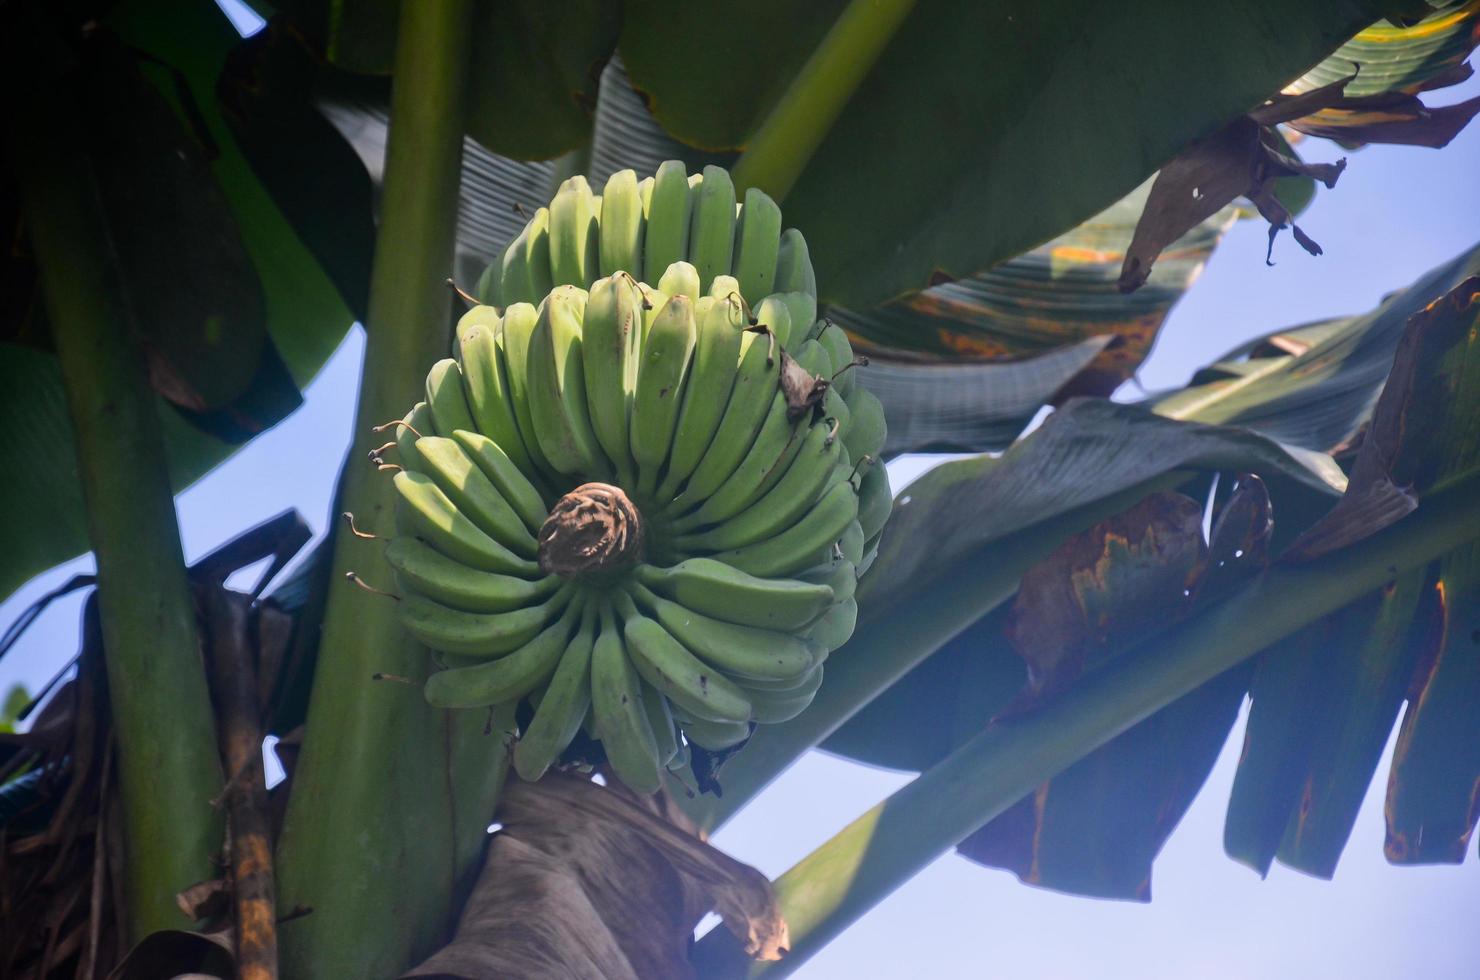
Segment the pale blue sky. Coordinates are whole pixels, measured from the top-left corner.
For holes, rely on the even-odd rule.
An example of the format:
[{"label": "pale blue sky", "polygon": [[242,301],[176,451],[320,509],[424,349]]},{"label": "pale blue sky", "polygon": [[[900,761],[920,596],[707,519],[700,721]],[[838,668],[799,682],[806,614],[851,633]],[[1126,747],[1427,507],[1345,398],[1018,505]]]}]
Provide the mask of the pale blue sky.
[{"label": "pale blue sky", "polygon": [[[1382,858],[1381,780],[1373,785],[1334,883],[1320,882],[1276,866],[1266,882],[1221,855],[1222,818],[1241,738],[1241,724],[1225,748],[1212,777],[1157,863],[1150,906],[1071,898],[1019,885],[1011,876],[946,856],[888,899],[797,973],[808,980],[855,978],[1208,978],[1333,980],[1462,979],[1480,976],[1480,879],[1472,844],[1463,867],[1392,869]],[[1310,259],[1285,236],[1276,248],[1276,267],[1264,267],[1264,231],[1253,221],[1235,227],[1165,329],[1140,378],[1150,390],[1183,382],[1195,367],[1249,336],[1315,318],[1359,311],[1480,239],[1480,126],[1473,126],[1444,151],[1375,147],[1353,154],[1336,192],[1322,192],[1301,223],[1327,250]],[[196,558],[238,531],[293,505],[322,533],[352,416],[362,337],[356,328],[310,388],[303,408],[176,500],[187,559]],[[774,876],[908,778],[812,753],[715,837],[715,844]],[[0,664],[0,692],[17,680],[35,689],[76,651],[79,598],[56,603]],[[0,627],[10,622],[38,595],[91,564],[83,558],[41,576],[0,605]],[[929,461],[905,459],[892,464],[896,488]],[[1442,101],[1480,94],[1480,81],[1472,81]],[[1332,155],[1328,146],[1306,146],[1307,158]]]}]

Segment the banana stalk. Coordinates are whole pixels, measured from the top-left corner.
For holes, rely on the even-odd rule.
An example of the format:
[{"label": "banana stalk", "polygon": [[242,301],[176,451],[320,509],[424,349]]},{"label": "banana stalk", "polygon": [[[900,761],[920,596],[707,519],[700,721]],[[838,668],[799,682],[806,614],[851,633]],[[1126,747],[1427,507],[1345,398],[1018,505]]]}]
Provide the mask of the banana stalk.
[{"label": "banana stalk", "polygon": [[1067,538],[1128,507],[1153,490],[1183,482],[1188,474],[1175,472],[1062,515],[1051,522],[1023,530],[994,544],[988,554],[951,569],[926,601],[916,603],[906,610],[872,609],[868,619],[879,625],[857,630],[846,647],[846,656],[828,664],[827,678],[810,707],[798,717],[784,724],[759,727],[743,751],[727,761],[723,770],[724,796],[704,794],[678,802],[702,828],[711,832],[726,821],[806,751],[823,740],[887,688],[990,609],[1013,596],[1023,572],[1042,559]]},{"label": "banana stalk", "polygon": [[79,112],[45,93],[68,90],[65,84],[48,78],[20,89],[12,76],[5,138],[21,197],[69,405],[89,532],[98,567],[98,594],[113,719],[116,724],[127,854],[128,928],[133,941],[155,930],[184,926],[173,896],[182,889],[216,874],[211,859],[222,844],[222,813],[210,804],[223,787],[215,732],[158,420],[158,400],[149,387],[141,358],[130,342],[124,299],[88,156],[74,122]]},{"label": "banana stalk", "polygon": [[1305,564],[1275,567],[1236,595],[1126,655],[1113,669],[1088,674],[1057,699],[1030,713],[990,727],[859,818],[776,880],[777,894],[793,940],[788,957],[776,963],[751,964],[723,930],[716,930],[697,945],[694,956],[698,974],[705,977],[785,976],[910,877],[1046,780],[1143,719],[1287,635],[1480,536],[1480,474],[1473,474],[1424,500],[1416,513],[1355,545]]},{"label": "banana stalk", "polygon": [[754,135],[731,173],[737,194],[753,187],[763,190],[779,202],[786,196],[836,119],[915,5],[915,0],[852,0],[798,73],[783,96]]},{"label": "banana stalk", "polygon": [[[501,738],[481,735],[486,716],[453,715],[430,707],[418,689],[428,670],[429,655],[402,631],[393,601],[366,594],[345,580],[350,570],[380,588],[395,589],[380,546],[342,533],[335,542],[333,569],[303,750],[278,851],[282,908],[311,907],[314,913],[285,924],[280,935],[285,975],[307,977],[388,976],[417,961],[444,939],[454,902],[477,862],[503,770]],[[422,397],[424,367],[450,352],[450,300],[444,282],[452,261],[465,108],[465,81],[472,43],[473,0],[429,0],[401,5],[381,223],[373,270],[365,362],[353,442],[341,482],[337,509],[354,512],[359,527],[392,533],[393,484],[364,462],[374,439],[370,427],[398,417]],[[418,687],[371,680],[377,672],[411,678]]]}]

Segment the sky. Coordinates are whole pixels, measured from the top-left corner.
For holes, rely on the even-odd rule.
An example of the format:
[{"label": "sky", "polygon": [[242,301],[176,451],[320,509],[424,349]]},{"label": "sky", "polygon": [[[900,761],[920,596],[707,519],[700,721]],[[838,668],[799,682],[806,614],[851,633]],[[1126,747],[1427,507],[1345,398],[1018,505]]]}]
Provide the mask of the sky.
[{"label": "sky", "polygon": [[[1480,976],[1480,875],[1473,841],[1462,867],[1392,868],[1382,858],[1382,777],[1374,782],[1333,883],[1317,881],[1276,865],[1267,881],[1222,856],[1222,819],[1242,738],[1242,717],[1203,791],[1156,862],[1152,902],[1146,905],[1073,898],[1021,885],[1010,875],[945,855],[867,915],[795,974],[807,980],[929,977],[935,980],[1196,977],[1205,980],[1389,980],[1396,977],[1459,980]],[[1149,391],[1185,382],[1195,368],[1248,337],[1322,317],[1360,312],[1480,239],[1480,128],[1477,123],[1444,150],[1372,147],[1351,155],[1336,190],[1321,192],[1300,223],[1327,251],[1309,258],[1285,235],[1276,247],[1276,266],[1264,266],[1265,232],[1256,221],[1237,224],[1165,327],[1138,380]],[[176,499],[186,561],[287,507],[297,507],[319,534],[326,528],[333,484],[350,433],[363,336],[356,327],[310,387],[300,410]],[[716,845],[774,877],[909,778],[812,752],[786,773],[713,838]],[[38,689],[77,649],[81,597],[56,602],[0,664],[0,693],[17,681]],[[92,564],[84,557],[41,575],[0,605],[0,628],[11,622],[39,595]],[[890,464],[897,491],[935,460],[914,456]],[[1331,159],[1342,152],[1313,140],[1301,149],[1307,159]],[[1480,93],[1480,79],[1431,100],[1449,102]]]}]

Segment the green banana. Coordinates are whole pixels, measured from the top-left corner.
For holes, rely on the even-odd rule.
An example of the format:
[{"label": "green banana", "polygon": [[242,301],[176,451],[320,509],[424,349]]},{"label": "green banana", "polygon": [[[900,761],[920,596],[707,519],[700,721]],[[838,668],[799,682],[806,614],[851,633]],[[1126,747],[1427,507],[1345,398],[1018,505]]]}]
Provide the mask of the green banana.
[{"label": "green banana", "polygon": [[539,208],[515,241],[506,249],[500,293],[503,302],[510,305],[521,302],[536,304],[553,288],[549,226],[550,215],[548,208]]},{"label": "green banana", "polygon": [[583,288],[595,278],[599,267],[599,239],[598,204],[584,176],[577,175],[569,178],[561,184],[549,208],[549,239],[551,274],[554,286],[571,285]]},{"label": "green banana", "polygon": [[475,307],[461,318],[456,329],[458,350],[468,405],[476,431],[484,433],[500,445],[508,457],[523,471],[530,471],[531,464],[520,433],[508,382],[507,365],[497,337],[502,328],[502,318],[488,307]]},{"label": "green banana", "polygon": [[596,439],[615,468],[619,484],[631,486],[635,480],[628,433],[631,393],[627,378],[635,373],[636,337],[640,331],[641,295],[627,275],[599,279],[592,287],[582,327],[582,361],[590,423]]},{"label": "green banana", "polygon": [[852,458],[856,461],[868,456],[878,460],[883,450],[886,437],[886,423],[882,404],[872,392],[859,386],[847,395],[851,416],[849,428],[842,438]]},{"label": "green banana", "polygon": [[[857,566],[861,563],[863,557],[865,538],[860,522],[855,518],[844,530],[838,540],[838,547],[844,558]],[[849,490],[856,495],[857,491],[851,485],[845,483]]]},{"label": "green banana", "polygon": [[810,584],[829,587],[833,594],[832,602],[843,602],[854,597],[857,584],[857,573],[852,563],[830,557],[826,561],[796,574],[796,580]]},{"label": "green banana", "polygon": [[396,448],[401,465],[405,470],[424,471],[425,464],[415,446],[416,440],[422,435],[433,435],[436,431],[430,410],[425,402],[418,402],[403,419],[402,424],[394,426]]},{"label": "green banana", "polygon": [[672,499],[677,490],[698,465],[718,429],[735,382],[745,323],[743,311],[737,295],[732,299],[718,299],[710,303],[697,319],[697,337],[666,473],[657,493],[659,499]]},{"label": "green banana", "polygon": [[846,400],[837,388],[830,386],[824,394],[821,404],[822,416],[826,419],[831,419],[833,423],[832,429],[838,437],[845,438],[851,426],[851,410]]},{"label": "green banana", "polygon": [[769,577],[789,575],[818,563],[814,560],[818,552],[831,547],[855,521],[857,510],[856,492],[849,482],[843,481],[833,485],[795,525],[766,541],[719,553],[712,556],[754,575]]},{"label": "green banana", "polygon": [[530,339],[528,369],[529,410],[541,448],[557,472],[597,479],[609,479],[610,468],[602,453],[590,421],[582,361],[582,320],[588,300],[585,290],[566,285],[553,290],[542,305],[538,321]]},{"label": "green banana", "polygon": [[426,400],[438,433],[450,433],[458,428],[469,429],[475,428],[465,395],[461,369],[455,359],[447,358],[435,363],[428,373],[425,386]]},{"label": "green banana", "polygon": [[692,300],[681,294],[668,300],[654,320],[643,348],[638,368],[630,422],[630,449],[638,468],[638,491],[649,495],[656,487],[662,467],[670,452],[682,398],[684,381],[696,339]]},{"label": "green banana", "polygon": [[529,457],[538,472],[545,475],[552,475],[556,472],[540,446],[530,410],[528,377],[530,340],[539,320],[539,313],[535,307],[520,301],[509,306],[504,311],[500,338],[504,352],[509,393],[522,442]]},{"label": "green banana", "polygon": [[741,462],[723,484],[692,513],[674,522],[674,530],[681,533],[723,521],[739,513],[758,498],[763,483],[773,470],[785,464],[785,456],[792,443],[802,441],[797,438],[797,425],[790,419],[786,397],[779,391],[773,396],[771,408]]},{"label": "green banana", "polygon": [[806,636],[822,645],[831,652],[840,648],[851,636],[856,625],[858,608],[856,600],[850,599],[830,607],[806,632]]},{"label": "green banana", "polygon": [[474,288],[474,293],[480,304],[495,307],[504,305],[501,299],[502,267],[502,260],[500,256],[485,267]]},{"label": "green banana", "polygon": [[734,259],[734,275],[740,283],[742,294],[751,298],[764,297],[775,291],[781,228],[781,215],[779,207],[767,194],[757,188],[750,188],[746,193],[736,233],[737,244]]},{"label": "green banana", "polygon": [[459,657],[488,659],[505,655],[522,648],[536,638],[561,611],[569,609],[575,589],[567,582],[540,604],[506,612],[480,613],[457,610],[412,592],[402,597],[398,610],[403,624],[410,633],[431,649]]},{"label": "green banana", "polygon": [[780,239],[776,266],[775,291],[784,292],[804,292],[813,296],[817,295],[816,280],[805,239],[796,228],[784,230]]},{"label": "green banana", "polygon": [[830,320],[824,322],[824,326],[818,335],[818,339],[828,351],[834,374],[830,378],[833,387],[845,396],[851,396],[856,380],[855,369],[848,367],[854,363],[855,354],[844,329]]},{"label": "green banana", "polygon": [[449,608],[466,612],[499,613],[522,609],[550,596],[558,589],[562,580],[553,574],[537,580],[482,571],[469,567],[443,555],[416,538],[397,536],[386,546],[385,556],[403,590],[417,592]]},{"label": "green banana", "polygon": [[539,687],[556,669],[583,607],[584,602],[570,602],[562,616],[514,651],[489,662],[439,671],[429,677],[425,686],[425,697],[432,706],[447,708],[479,707],[507,703],[522,697]]},{"label": "green banana", "polygon": [[690,223],[691,195],[685,166],[680,161],[667,161],[659,167],[654,177],[650,194],[645,202],[646,222],[644,241],[644,265],[642,278],[645,282],[656,283],[671,264],[687,258]]},{"label": "green banana", "polygon": [[536,558],[538,546],[535,538],[510,504],[457,441],[443,436],[425,436],[417,441],[417,448],[426,464],[425,471],[461,512],[465,514],[485,533],[514,552],[528,558]]},{"label": "green banana", "polygon": [[794,335],[793,324],[790,314],[790,308],[780,295],[771,295],[760,300],[754,307],[754,314],[757,324],[766,326],[774,336],[778,346],[787,348]]},{"label": "green banana", "polygon": [[758,578],[712,558],[689,558],[667,569],[645,564],[637,568],[636,577],[643,585],[691,610],[734,624],[794,632],[810,622],[836,600],[829,583],[811,583],[788,579]]},{"label": "green banana", "polygon": [[745,303],[740,293],[738,281],[731,275],[725,274],[715,276],[708,288],[708,295],[718,300],[731,300],[735,302],[740,311],[741,327],[745,326]]},{"label": "green banana", "polygon": [[695,746],[711,751],[719,751],[732,748],[748,740],[753,729],[749,722],[708,722],[697,719],[691,719],[680,722],[680,727],[686,739]]},{"label": "green banana", "polygon": [[537,578],[540,573],[536,562],[521,557],[493,539],[461,512],[428,475],[410,471],[396,473],[393,482],[398,493],[397,522],[404,532],[420,537],[436,550],[448,557],[479,570]]},{"label": "green banana", "polygon": [[808,337],[811,327],[816,321],[817,302],[814,296],[803,292],[793,291],[771,294],[774,300],[786,306],[789,316],[788,342],[794,341],[799,344]]},{"label": "green banana", "polygon": [[661,771],[666,759],[660,760],[657,742],[644,705],[644,685],[627,655],[620,631],[609,605],[604,603],[601,611],[600,628],[592,650],[591,673],[591,705],[596,735],[604,746],[609,764],[622,782],[640,794],[656,793],[661,783]]},{"label": "green banana", "polygon": [[664,508],[671,517],[681,515],[704,501],[728,479],[745,456],[754,437],[769,413],[779,382],[779,357],[772,358],[772,338],[762,332],[748,331],[742,335],[740,358],[729,399],[714,437],[681,493]]},{"label": "green banana", "polygon": [[588,602],[579,628],[562,655],[528,727],[521,735],[513,750],[513,766],[522,779],[536,781],[555,763],[574,737],[590,709],[592,690],[591,668],[596,627],[596,615]]},{"label": "green banana", "polygon": [[668,698],[644,680],[642,687],[642,701],[649,724],[649,729],[653,733],[657,747],[657,756],[661,767],[672,768],[678,758],[681,746],[678,737]]},{"label": "green banana", "polygon": [[623,620],[623,630],[628,650],[638,671],[648,683],[693,717],[713,721],[747,721],[750,715],[750,705],[740,688],[713,668],[700,661],[655,620],[640,613],[629,595],[619,592],[617,599]]},{"label": "green banana", "polygon": [[703,532],[678,538],[676,544],[680,549],[714,551],[737,548],[763,540],[792,525],[821,495],[843,451],[841,443],[830,436],[827,425],[813,425],[799,442],[800,448],[798,455],[775,485],[738,514]]},{"label": "green banana", "polygon": [[858,517],[865,540],[871,539],[881,531],[890,515],[893,499],[886,468],[881,462],[866,466],[859,483],[859,513]]},{"label": "green banana", "polygon": [[701,290],[698,272],[693,265],[685,261],[679,261],[670,265],[659,280],[659,290],[669,296],[685,295],[692,300],[696,300],[705,295]]},{"label": "green banana", "polygon": [[734,187],[729,174],[725,169],[713,165],[704,167],[702,179],[694,196],[688,255],[689,260],[697,270],[702,290],[709,291],[716,277],[730,273],[735,244],[736,202]]},{"label": "green banana", "polygon": [[661,626],[689,651],[729,677],[748,677],[766,680],[784,680],[804,672],[811,666],[811,658],[805,643],[786,633],[729,623],[697,613],[675,602],[656,595],[640,584],[633,584],[632,592],[636,599],[653,614]]},{"label": "green banana", "polygon": [[747,694],[751,701],[754,721],[761,724],[777,724],[792,720],[810,705],[822,683],[824,675],[823,663],[818,663],[805,674],[794,688],[787,690],[757,690],[746,686]]},{"label": "green banana", "polygon": [[858,567],[858,575],[863,576],[871,568],[879,553],[879,546],[882,536],[882,531],[865,542],[863,558]]},{"label": "green banana", "polygon": [[458,430],[452,434],[453,438],[474,461],[493,484],[519,517],[528,531],[537,534],[548,514],[541,493],[497,443],[481,433]]},{"label": "green banana", "polygon": [[644,208],[635,172],[628,169],[611,174],[603,190],[600,229],[600,271],[603,276],[613,276],[621,270],[638,277],[642,271],[640,265],[645,227]]}]

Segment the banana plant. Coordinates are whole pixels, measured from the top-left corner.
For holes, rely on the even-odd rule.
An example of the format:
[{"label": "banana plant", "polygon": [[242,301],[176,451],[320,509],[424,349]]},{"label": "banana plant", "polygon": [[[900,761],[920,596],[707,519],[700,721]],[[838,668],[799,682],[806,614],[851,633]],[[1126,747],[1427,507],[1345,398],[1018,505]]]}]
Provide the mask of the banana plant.
[{"label": "banana plant", "polygon": [[[266,30],[237,42],[212,2],[117,3],[75,19],[30,3],[6,8],[11,98],[30,71],[87,121],[82,137],[17,110],[7,163],[30,246],[9,276],[30,290],[8,307],[5,416],[46,461],[4,491],[26,534],[0,567],[0,590],[92,544],[130,855],[129,928],[186,973],[221,957],[219,888],[187,889],[208,872],[221,821],[159,795],[231,799],[233,841],[242,834],[240,728],[193,653],[228,648],[220,597],[185,576],[168,498],[285,412],[353,318],[368,332],[358,411],[335,508],[353,514],[271,603],[297,620],[271,647],[283,681],[264,702],[267,727],[294,746],[272,876],[235,880],[234,959],[243,976],[300,976],[557,973],[586,955],[607,975],[786,973],[928,860],[949,848],[1071,891],[1115,895],[1142,887],[1182,795],[1127,814],[1114,876],[1093,879],[1071,824],[1025,840],[1012,814],[1030,794],[1083,799],[1100,774],[1145,771],[1164,732],[1196,729],[1166,772],[1203,773],[1238,699],[1251,690],[1257,716],[1228,820],[1231,855],[1329,870],[1410,678],[1431,692],[1405,716],[1388,846],[1401,860],[1451,860],[1469,833],[1456,793],[1475,773],[1441,749],[1466,738],[1464,625],[1449,611],[1435,652],[1406,640],[1433,598],[1473,591],[1473,355],[1473,254],[1437,271],[1370,316],[1285,331],[1218,360],[1187,389],[1132,406],[1097,399],[1137,365],[1161,321],[1236,214],[1226,198],[1169,216],[1152,205],[1231,134],[1254,133],[1267,174],[1231,188],[1286,219],[1310,196],[1309,173],[1259,112],[1276,105],[1295,131],[1350,141],[1438,140],[1470,110],[1426,113],[1417,93],[1451,80],[1473,41],[1474,6],[1352,0],[1189,10],[1163,0],[1108,6],[844,0],[750,6],[719,24],[704,6],[667,0],[549,6],[517,0],[293,0],[273,7]],[[695,676],[660,636],[687,628],[715,581],[625,563],[631,516],[669,497],[683,503],[648,532],[666,558],[720,554],[771,602],[795,563],[767,540],[775,515],[744,509],[763,493],[834,478],[833,508],[803,550],[865,571],[853,599],[807,606],[839,580],[785,593],[817,643],[776,647]],[[447,563],[416,548],[476,512],[505,536],[446,539],[457,582],[526,567],[555,535],[539,517],[577,471],[636,487],[637,508],[593,490],[556,506],[603,513],[611,559],[645,611],[540,599],[538,628],[565,630],[533,683],[477,663],[517,622],[443,616]],[[922,775],[773,884],[696,841],[815,744]],[[706,482],[704,438],[728,420],[666,397],[729,305],[765,371],[779,366],[777,404],[748,428],[810,467]],[[583,726],[582,679],[598,665],[660,707],[681,779],[725,794],[663,793],[597,746],[628,701]],[[740,203],[734,254],[702,259],[684,209],[669,246],[609,267],[590,228],[616,226],[627,167],[635,216],[667,199]],[[634,428],[625,446],[594,407],[623,393],[565,386],[581,340],[622,321],[633,328]],[[1367,635],[1360,674],[1333,691],[1329,725],[1292,727],[1280,706],[1320,685],[1331,665],[1276,651],[1313,628]],[[926,447],[1005,450],[939,468],[894,500],[863,460]],[[895,718],[945,684],[958,711],[926,744],[875,745],[867,718]],[[585,881],[542,915],[563,930],[547,961],[510,921],[535,884]],[[1176,241],[1141,293],[1120,294],[1121,262],[1155,217],[1148,241]],[[569,771],[502,787],[509,764],[531,780],[561,760],[597,761],[641,792],[601,791]],[[1400,56],[1333,97],[1328,57],[1368,64],[1374,44]],[[547,226],[551,280],[509,273],[513,255]],[[823,683],[752,731],[753,709],[802,676]],[[529,417],[499,418],[481,383],[529,388]],[[672,477],[660,453],[692,427],[694,476]],[[171,630],[155,638],[126,590],[158,596]],[[109,443],[105,393],[130,406],[130,443]],[[692,922],[713,906],[727,924],[687,955]],[[1221,531],[1204,547],[1190,517],[1211,496]],[[99,289],[68,289],[65,255],[96,268]],[[455,324],[449,273],[485,302]],[[487,448],[472,437],[502,423],[524,453]],[[1087,562],[1115,573],[1094,588],[1063,591]],[[170,933],[176,892],[201,929]],[[847,446],[869,411],[883,445]],[[479,509],[501,494],[531,502],[528,514]],[[753,256],[791,248],[788,280]],[[1291,805],[1302,778],[1320,788],[1314,812]],[[876,378],[851,368],[854,345],[881,361]],[[1059,407],[1032,436],[1014,437],[1045,402]],[[708,656],[742,657],[736,631]],[[994,399],[989,387],[1010,377],[1020,394]],[[628,712],[634,732],[664,729]]]}]

